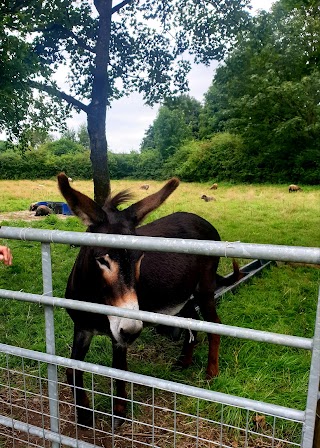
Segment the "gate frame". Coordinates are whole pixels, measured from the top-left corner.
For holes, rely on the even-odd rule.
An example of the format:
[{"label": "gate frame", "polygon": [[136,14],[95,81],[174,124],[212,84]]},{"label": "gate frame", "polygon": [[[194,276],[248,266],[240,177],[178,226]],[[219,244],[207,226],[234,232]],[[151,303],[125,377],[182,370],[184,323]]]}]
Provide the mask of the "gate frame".
[{"label": "gate frame", "polygon": [[[3,344],[0,344],[0,352],[28,357],[32,359],[42,360],[48,363],[50,418],[51,431],[38,428],[0,416],[0,424],[32,433],[41,432],[41,437],[51,441],[53,448],[59,448],[61,441],[69,446],[89,447],[93,445],[59,435],[57,373],[57,365],[82,366],[93,369],[94,373],[107,372],[112,377],[134,382],[134,378],[156,387],[161,383],[161,388],[181,393],[180,387],[197,398],[202,393],[211,400],[278,416],[290,416],[303,424],[301,448],[312,448],[313,443],[320,374],[320,292],[319,292],[314,334],[314,338],[303,338],[201,321],[134,310],[126,310],[114,307],[53,297],[52,286],[51,243],[102,246],[153,251],[171,252],[253,259],[258,258],[266,260],[300,262],[316,264],[320,263],[320,248],[314,247],[288,246],[234,242],[224,242],[191,240],[167,238],[104,234],[94,234],[78,232],[8,227],[2,226],[0,230],[0,238],[34,241],[41,242],[43,287],[43,295],[32,294],[0,289],[0,298],[8,298],[45,304],[46,354]],[[126,317],[161,324],[253,340],[289,346],[311,350],[312,354],[310,368],[306,408],[302,411],[258,401],[179,384],[154,378],[60,357],[55,355],[55,341],[53,311],[54,306],[73,308]]]}]

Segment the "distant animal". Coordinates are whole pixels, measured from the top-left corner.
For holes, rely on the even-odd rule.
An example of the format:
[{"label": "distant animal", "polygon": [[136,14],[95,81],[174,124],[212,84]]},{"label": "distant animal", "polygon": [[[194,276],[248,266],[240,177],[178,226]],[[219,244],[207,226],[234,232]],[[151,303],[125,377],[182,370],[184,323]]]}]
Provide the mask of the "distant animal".
[{"label": "distant animal", "polygon": [[148,190],[149,188],[149,184],[144,184],[140,186],[140,189],[144,190]]},{"label": "distant animal", "polygon": [[289,193],[292,192],[302,191],[302,188],[297,185],[293,184],[292,183],[289,187]]},{"label": "distant animal", "polygon": [[73,182],[73,179],[70,177],[68,177],[68,180],[69,182]]},{"label": "distant animal", "polygon": [[36,210],[38,207],[39,206],[38,203],[31,203],[29,209],[29,211],[36,211]]},{"label": "distant animal", "polygon": [[36,210],[35,216],[46,216],[53,213],[53,212],[48,206],[44,205],[39,205],[36,209]]},{"label": "distant animal", "polygon": [[206,202],[212,201],[216,201],[216,199],[212,196],[208,196],[204,194],[201,196],[201,200],[202,199]]},{"label": "distant animal", "polygon": [[[81,248],[68,280],[65,297],[69,299],[105,304],[131,310],[142,310],[173,315],[180,313],[184,316],[198,319],[194,304],[198,305],[203,319],[210,322],[221,323],[215,308],[214,292],[220,284],[231,285],[239,278],[239,267],[234,261],[234,274],[227,278],[220,276],[217,272],[219,256],[171,253],[120,248],[92,246],[88,245]],[[123,191],[112,197],[108,197],[103,207],[85,195],[71,187],[66,176],[62,172],[58,177],[59,188],[72,211],[88,226],[87,232],[124,235],[221,241],[219,233],[208,221],[193,213],[177,212],[161,218],[145,225],[139,226],[146,216],[161,205],[179,185],[179,180],[173,177],[157,192],[148,196],[124,209],[117,209],[122,203],[133,198],[127,191]],[[71,359],[84,360],[94,334],[105,334],[111,337],[113,350],[113,368],[127,370],[127,348],[141,333],[143,326],[142,321],[131,318],[101,315],[68,308],[68,312],[74,323],[74,336]],[[83,371],[67,368],[67,379],[75,396],[77,419],[78,424],[91,426],[93,422],[93,414],[84,388]],[[116,380],[116,389],[114,395],[113,410],[116,426],[122,424],[126,415],[127,395],[124,380]],[[220,341],[220,335],[208,333],[209,350],[206,374],[209,379],[218,374],[218,357]],[[187,331],[178,363],[182,368],[191,365],[195,341],[196,331],[191,336]],[[194,302],[190,304],[190,297],[194,296]]]},{"label": "distant animal", "polygon": [[216,190],[218,187],[218,185],[219,184],[215,183],[208,189],[212,190]]}]

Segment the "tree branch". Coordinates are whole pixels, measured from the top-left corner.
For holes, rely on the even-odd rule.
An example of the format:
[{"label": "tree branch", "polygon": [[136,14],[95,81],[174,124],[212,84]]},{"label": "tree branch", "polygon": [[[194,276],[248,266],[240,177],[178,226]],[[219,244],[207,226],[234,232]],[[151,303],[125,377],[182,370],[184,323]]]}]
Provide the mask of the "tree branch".
[{"label": "tree branch", "polygon": [[112,8],[111,13],[112,14],[113,14],[117,12],[123,7],[130,3],[132,3],[133,0],[123,0],[122,2]]},{"label": "tree branch", "polygon": [[93,48],[89,45],[82,39],[70,30],[67,29],[63,27],[61,27],[65,33],[75,40],[80,47],[92,53],[95,53],[95,49]]},{"label": "tree branch", "polygon": [[94,54],[95,54],[95,49],[93,48],[89,45],[72,31],[61,25],[56,23],[53,23],[45,27],[39,27],[33,30],[35,32],[42,32],[59,31],[57,30],[64,32],[65,36],[73,38],[77,43],[80,47]]},{"label": "tree branch", "polygon": [[54,97],[61,99],[65,101],[69,104],[85,112],[86,114],[88,111],[88,106],[83,103],[80,101],[60,90],[55,87],[40,83],[40,82],[29,80],[28,82],[29,86],[38,90],[43,91]]}]

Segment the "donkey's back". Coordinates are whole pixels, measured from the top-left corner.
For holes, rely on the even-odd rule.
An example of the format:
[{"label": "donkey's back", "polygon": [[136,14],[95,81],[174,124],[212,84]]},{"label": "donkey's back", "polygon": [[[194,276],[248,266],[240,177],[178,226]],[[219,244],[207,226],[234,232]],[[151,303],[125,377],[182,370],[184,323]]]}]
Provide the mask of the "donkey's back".
[{"label": "donkey's back", "polygon": [[[174,315],[180,311],[192,295],[205,289],[207,294],[213,295],[216,285],[215,276],[220,257],[176,253],[154,252],[147,251],[145,254],[141,264],[140,280],[137,287],[138,296],[140,309]],[[137,235],[158,237],[220,241],[219,233],[210,223],[195,214],[183,212],[178,212],[137,228]]]}]

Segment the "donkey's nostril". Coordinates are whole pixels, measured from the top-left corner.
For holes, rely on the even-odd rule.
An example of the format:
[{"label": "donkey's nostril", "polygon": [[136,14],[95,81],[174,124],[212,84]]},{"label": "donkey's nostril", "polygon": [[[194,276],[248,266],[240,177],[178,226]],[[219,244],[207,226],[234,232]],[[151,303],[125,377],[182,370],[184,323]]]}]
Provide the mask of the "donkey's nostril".
[{"label": "donkey's nostril", "polygon": [[126,331],[125,329],[121,328],[120,331],[120,335],[123,341],[123,342],[127,343],[131,343],[139,336],[140,332],[141,331],[135,332]]}]

